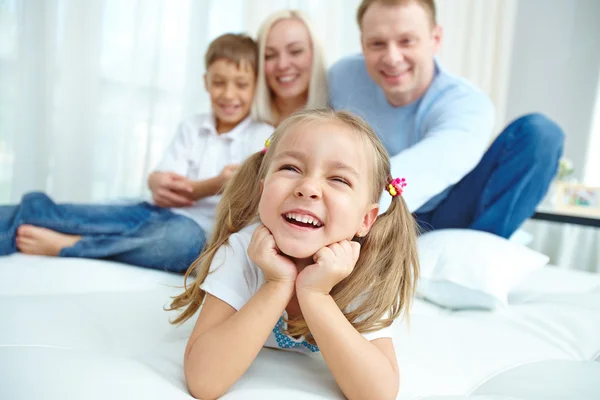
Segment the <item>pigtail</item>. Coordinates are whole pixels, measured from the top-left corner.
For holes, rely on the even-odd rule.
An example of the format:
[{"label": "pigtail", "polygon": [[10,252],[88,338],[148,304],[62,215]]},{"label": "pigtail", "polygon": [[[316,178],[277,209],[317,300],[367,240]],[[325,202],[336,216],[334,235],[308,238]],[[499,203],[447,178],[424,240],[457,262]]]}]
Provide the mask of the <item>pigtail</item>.
[{"label": "pigtail", "polygon": [[260,169],[266,153],[262,151],[253,154],[242,164],[230,180],[225,187],[217,212],[214,226],[219,228],[213,235],[212,239],[218,238],[224,233],[228,236],[237,232],[250,223],[256,215],[260,198],[260,182],[261,178]]},{"label": "pigtail", "polygon": [[[183,323],[197,312],[204,300],[206,294],[200,287],[208,275],[214,257],[218,249],[227,243],[229,237],[250,223],[256,215],[260,198],[260,170],[264,156],[264,152],[257,152],[246,159],[238,169],[235,174],[226,185],[221,199],[217,208],[214,231],[201,254],[191,265],[186,272],[184,280],[184,293],[174,297],[168,310],[174,310],[186,307],[171,323],[176,324]],[[188,278],[192,275],[196,276],[194,281],[189,287],[187,284]]]},{"label": "pigtail", "polygon": [[418,227],[401,196],[395,196],[385,214],[380,215],[362,242],[360,256],[353,272],[346,280],[337,285],[332,295],[342,310],[355,303],[357,292],[351,288],[368,287],[367,291],[362,293],[360,304],[345,315],[359,332],[373,331],[388,326],[403,313],[408,317],[408,313],[418,280],[419,270],[416,241]]}]

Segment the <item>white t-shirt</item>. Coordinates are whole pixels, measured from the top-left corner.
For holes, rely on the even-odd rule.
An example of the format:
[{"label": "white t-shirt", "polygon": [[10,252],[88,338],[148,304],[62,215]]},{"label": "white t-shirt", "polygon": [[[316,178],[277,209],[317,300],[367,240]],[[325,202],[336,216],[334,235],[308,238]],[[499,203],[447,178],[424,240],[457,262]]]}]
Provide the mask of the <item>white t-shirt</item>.
[{"label": "white t-shirt", "polygon": [[[193,180],[203,180],[216,177],[226,165],[234,163],[241,163],[250,155],[264,148],[265,142],[271,135],[275,129],[270,125],[253,121],[249,116],[228,133],[217,134],[214,117],[211,113],[203,115],[194,115],[181,122],[170,145],[154,171],[173,172]],[[171,208],[173,212],[181,214],[194,220],[205,232],[208,236],[211,231],[220,194],[199,199],[193,206],[180,208]]]},{"label": "white t-shirt", "polygon": [[[216,253],[210,268],[210,273],[200,287],[204,291],[225,302],[237,310],[241,309],[259,289],[265,282],[263,271],[247,256],[247,251],[252,235],[259,223],[248,226],[229,237],[229,245],[222,246]],[[295,339],[282,333],[280,328],[286,328],[283,318],[287,317],[285,311],[277,324],[273,329],[264,346],[303,353],[314,353],[319,351],[317,347],[306,342],[303,338]],[[394,324],[374,332],[361,334],[369,341],[380,338],[392,337]]]}]

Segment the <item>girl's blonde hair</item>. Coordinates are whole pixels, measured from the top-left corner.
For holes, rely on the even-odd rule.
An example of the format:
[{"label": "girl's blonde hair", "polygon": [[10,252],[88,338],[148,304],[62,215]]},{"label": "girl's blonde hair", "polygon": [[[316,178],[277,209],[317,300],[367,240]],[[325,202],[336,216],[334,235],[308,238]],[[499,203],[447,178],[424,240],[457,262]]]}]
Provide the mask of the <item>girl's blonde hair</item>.
[{"label": "girl's blonde hair", "polygon": [[329,96],[327,88],[327,76],[324,58],[322,48],[307,15],[299,10],[281,10],[272,14],[263,22],[258,31],[257,39],[259,59],[258,60],[258,76],[256,90],[251,113],[253,119],[273,125],[277,124],[279,116],[274,108],[272,91],[269,87],[265,75],[265,53],[267,37],[270,30],[275,23],[284,19],[295,19],[299,20],[306,26],[311,42],[313,54],[313,59],[312,68],[308,92],[308,99],[305,108],[310,109],[328,108],[328,102]]},{"label": "girl's blonde hair", "polygon": [[[361,333],[377,330],[390,325],[394,320],[409,309],[414,292],[419,270],[416,245],[417,226],[402,197],[398,196],[393,198],[388,210],[378,217],[366,236],[353,239],[361,243],[360,256],[351,274],[332,289],[331,295],[350,323]],[[258,152],[252,155],[241,165],[233,178],[227,184],[218,207],[214,231],[205,250],[187,271],[184,283],[185,292],[173,299],[170,310],[185,308],[171,323],[182,323],[195,314],[205,298],[205,292],[199,288],[208,275],[215,254],[221,246],[226,245],[230,236],[256,220],[260,198],[260,181],[265,178],[273,156],[282,137],[298,125],[312,122],[337,123],[351,130],[361,137],[373,155],[370,201],[376,203],[391,180],[389,156],[375,133],[365,121],[349,112],[321,109],[321,110],[300,110],[284,121],[274,132],[267,153]],[[289,320],[287,334],[291,336],[303,335],[308,341],[315,343],[304,319]],[[186,279],[195,274],[196,279],[188,288]]]}]

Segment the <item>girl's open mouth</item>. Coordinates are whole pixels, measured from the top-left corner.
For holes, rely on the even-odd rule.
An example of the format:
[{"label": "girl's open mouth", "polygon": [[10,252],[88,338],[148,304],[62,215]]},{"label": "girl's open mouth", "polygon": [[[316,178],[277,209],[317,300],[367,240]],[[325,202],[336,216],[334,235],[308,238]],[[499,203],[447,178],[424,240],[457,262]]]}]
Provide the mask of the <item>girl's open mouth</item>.
[{"label": "girl's open mouth", "polygon": [[323,223],[316,218],[312,216],[293,213],[288,213],[281,216],[288,222],[293,225],[301,227],[317,229],[323,226]]}]

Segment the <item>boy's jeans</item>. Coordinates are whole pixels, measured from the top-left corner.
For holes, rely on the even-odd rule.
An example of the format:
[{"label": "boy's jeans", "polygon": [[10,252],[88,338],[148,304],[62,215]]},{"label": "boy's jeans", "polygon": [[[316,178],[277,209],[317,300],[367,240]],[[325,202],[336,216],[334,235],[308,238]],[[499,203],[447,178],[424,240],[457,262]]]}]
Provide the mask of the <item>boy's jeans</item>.
[{"label": "boy's jeans", "polygon": [[556,124],[541,114],[529,114],[514,121],[497,137],[480,162],[470,173],[454,186],[446,198],[432,211],[425,213],[415,212],[418,224],[425,231],[448,228],[467,228],[489,232],[507,238],[528,218],[534,213],[535,209],[546,193],[550,184],[556,173],[564,142],[564,133]]},{"label": "boy's jeans", "polygon": [[50,229],[67,234],[81,235],[82,239],[73,246],[61,250],[59,256],[107,259],[157,269],[178,272],[184,272],[197,257],[205,244],[205,233],[192,219],[174,213],[167,209],[144,203],[129,205],[94,205],[56,204],[44,193],[35,192],[26,194],[18,206],[0,206],[0,255],[7,255],[17,251],[15,238],[18,227],[23,224],[29,224]]}]

